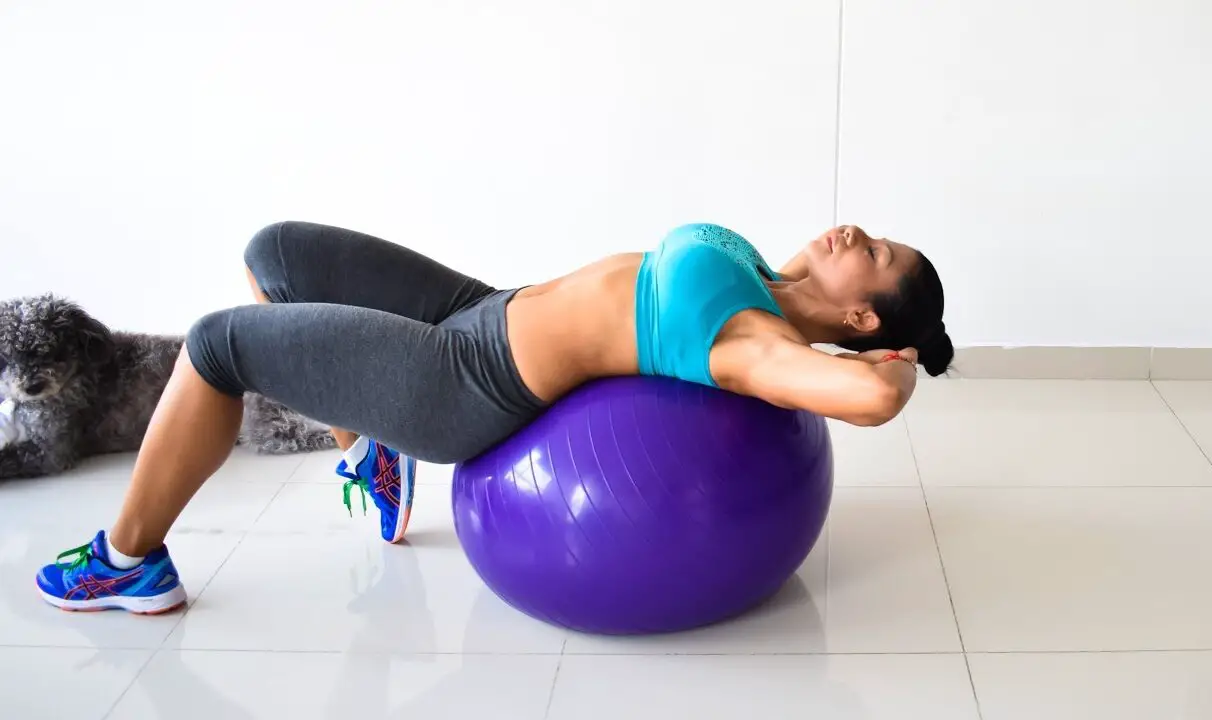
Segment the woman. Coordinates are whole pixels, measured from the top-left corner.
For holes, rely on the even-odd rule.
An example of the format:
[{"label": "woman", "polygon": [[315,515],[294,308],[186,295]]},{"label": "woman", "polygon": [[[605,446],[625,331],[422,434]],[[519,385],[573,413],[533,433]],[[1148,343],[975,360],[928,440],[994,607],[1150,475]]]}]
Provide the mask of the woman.
[{"label": "woman", "polygon": [[[398,245],[340,228],[292,222],[267,227],[251,239],[245,257],[250,284],[259,303],[211,314],[195,324],[146,434],[118,521],[88,544],[64,553],[37,576],[44,599],[67,610],[119,608],[141,613],[165,612],[187,598],[163,541],[191,497],[228,457],[237,436],[245,391],[258,392],[332,426],[345,455],[337,471],[346,478],[345,503],[353,486],[370,495],[380,511],[383,539],[398,543],[407,525],[416,459],[447,464],[472,457],[530,422],[551,402],[592,378],[640,373],[681,378],[860,425],[877,425],[897,416],[914,391],[918,358],[931,376],[945,371],[954,353],[942,321],[944,298],[937,272],[921,253],[904,245],[871,238],[856,226],[836,227],[809,244],[776,275],[744,238],[716,225],[688,225],[674,230],[653,252],[614,255],[544,284],[499,291]],[[833,356],[812,349],[814,343],[839,344],[858,353]]]}]

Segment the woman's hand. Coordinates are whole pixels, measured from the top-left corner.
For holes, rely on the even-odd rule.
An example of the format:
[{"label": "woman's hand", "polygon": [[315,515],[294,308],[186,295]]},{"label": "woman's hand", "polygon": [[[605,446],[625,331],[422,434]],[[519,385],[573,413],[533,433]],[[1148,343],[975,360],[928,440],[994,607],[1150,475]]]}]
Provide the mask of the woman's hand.
[{"label": "woman's hand", "polygon": [[860,353],[841,353],[836,356],[841,358],[862,361],[872,365],[876,365],[895,360],[900,360],[916,366],[918,361],[918,355],[915,348],[907,348],[897,351],[884,349],[867,351]]}]

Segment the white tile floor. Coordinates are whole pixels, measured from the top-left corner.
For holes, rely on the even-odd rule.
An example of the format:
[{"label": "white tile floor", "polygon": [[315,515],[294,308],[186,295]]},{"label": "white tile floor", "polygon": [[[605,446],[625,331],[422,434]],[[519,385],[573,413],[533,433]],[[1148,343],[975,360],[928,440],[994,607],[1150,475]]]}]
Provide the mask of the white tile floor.
[{"label": "white tile floor", "polygon": [[199,495],[169,540],[193,601],[188,612],[153,618],[59,612],[41,604],[31,586],[35,569],[61,549],[84,542],[115,511],[132,458],[104,458],[61,478],[0,484],[0,718],[206,718],[494,718],[875,718],[1079,719],[1212,718],[1212,506],[1212,383],[951,381],[925,383],[903,419],[873,430],[834,426],[838,486],[827,532],[799,574],[770,604],[730,623],[670,638],[606,639],[568,634],[518,615],[486,590],[463,559],[450,523],[448,468],[424,467],[408,547],[387,547],[378,541],[374,516],[348,518],[328,454],[268,459],[239,454]]}]

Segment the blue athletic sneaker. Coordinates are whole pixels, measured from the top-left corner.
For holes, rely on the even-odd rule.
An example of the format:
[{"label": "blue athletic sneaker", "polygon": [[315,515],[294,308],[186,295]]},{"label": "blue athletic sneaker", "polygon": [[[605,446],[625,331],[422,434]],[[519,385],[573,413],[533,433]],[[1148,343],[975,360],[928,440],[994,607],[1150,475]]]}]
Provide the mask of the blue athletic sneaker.
[{"label": "blue athletic sneaker", "polygon": [[[366,512],[366,493],[370,494],[380,512],[381,534],[384,540],[390,543],[397,543],[402,539],[409,521],[415,485],[416,461],[375,441],[360,437],[346,453],[336,469],[337,474],[348,479],[344,486],[344,503],[352,516],[351,491],[356,486],[362,493],[363,512]],[[401,463],[404,469],[401,474]]]},{"label": "blue athletic sneaker", "polygon": [[61,553],[55,563],[43,567],[37,577],[37,585],[44,599],[49,603],[64,610],[75,611],[91,611],[120,609],[139,614],[160,614],[174,609],[186,603],[186,593],[178,578],[178,573],[164,545],[153,551],[136,567],[126,570],[117,569],[109,564],[104,531],[100,531],[90,543]]}]

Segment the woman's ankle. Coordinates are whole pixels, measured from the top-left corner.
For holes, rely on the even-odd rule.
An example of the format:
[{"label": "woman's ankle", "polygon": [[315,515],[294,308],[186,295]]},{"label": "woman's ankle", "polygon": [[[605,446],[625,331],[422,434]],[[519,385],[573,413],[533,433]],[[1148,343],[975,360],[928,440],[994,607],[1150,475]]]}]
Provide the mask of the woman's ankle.
[{"label": "woman's ankle", "polygon": [[145,538],[141,533],[136,530],[132,531],[122,524],[118,523],[106,533],[107,550],[120,556],[136,560],[135,564],[157,547],[163,544],[163,539],[157,540]]},{"label": "woman's ankle", "polygon": [[106,534],[106,551],[109,564],[120,570],[128,570],[137,567],[144,559],[147,555],[131,555],[123,552],[115,546],[108,533]]},{"label": "woman's ankle", "polygon": [[343,452],[348,451],[359,438],[357,434],[349,431],[333,427],[330,431],[339,448]]}]

